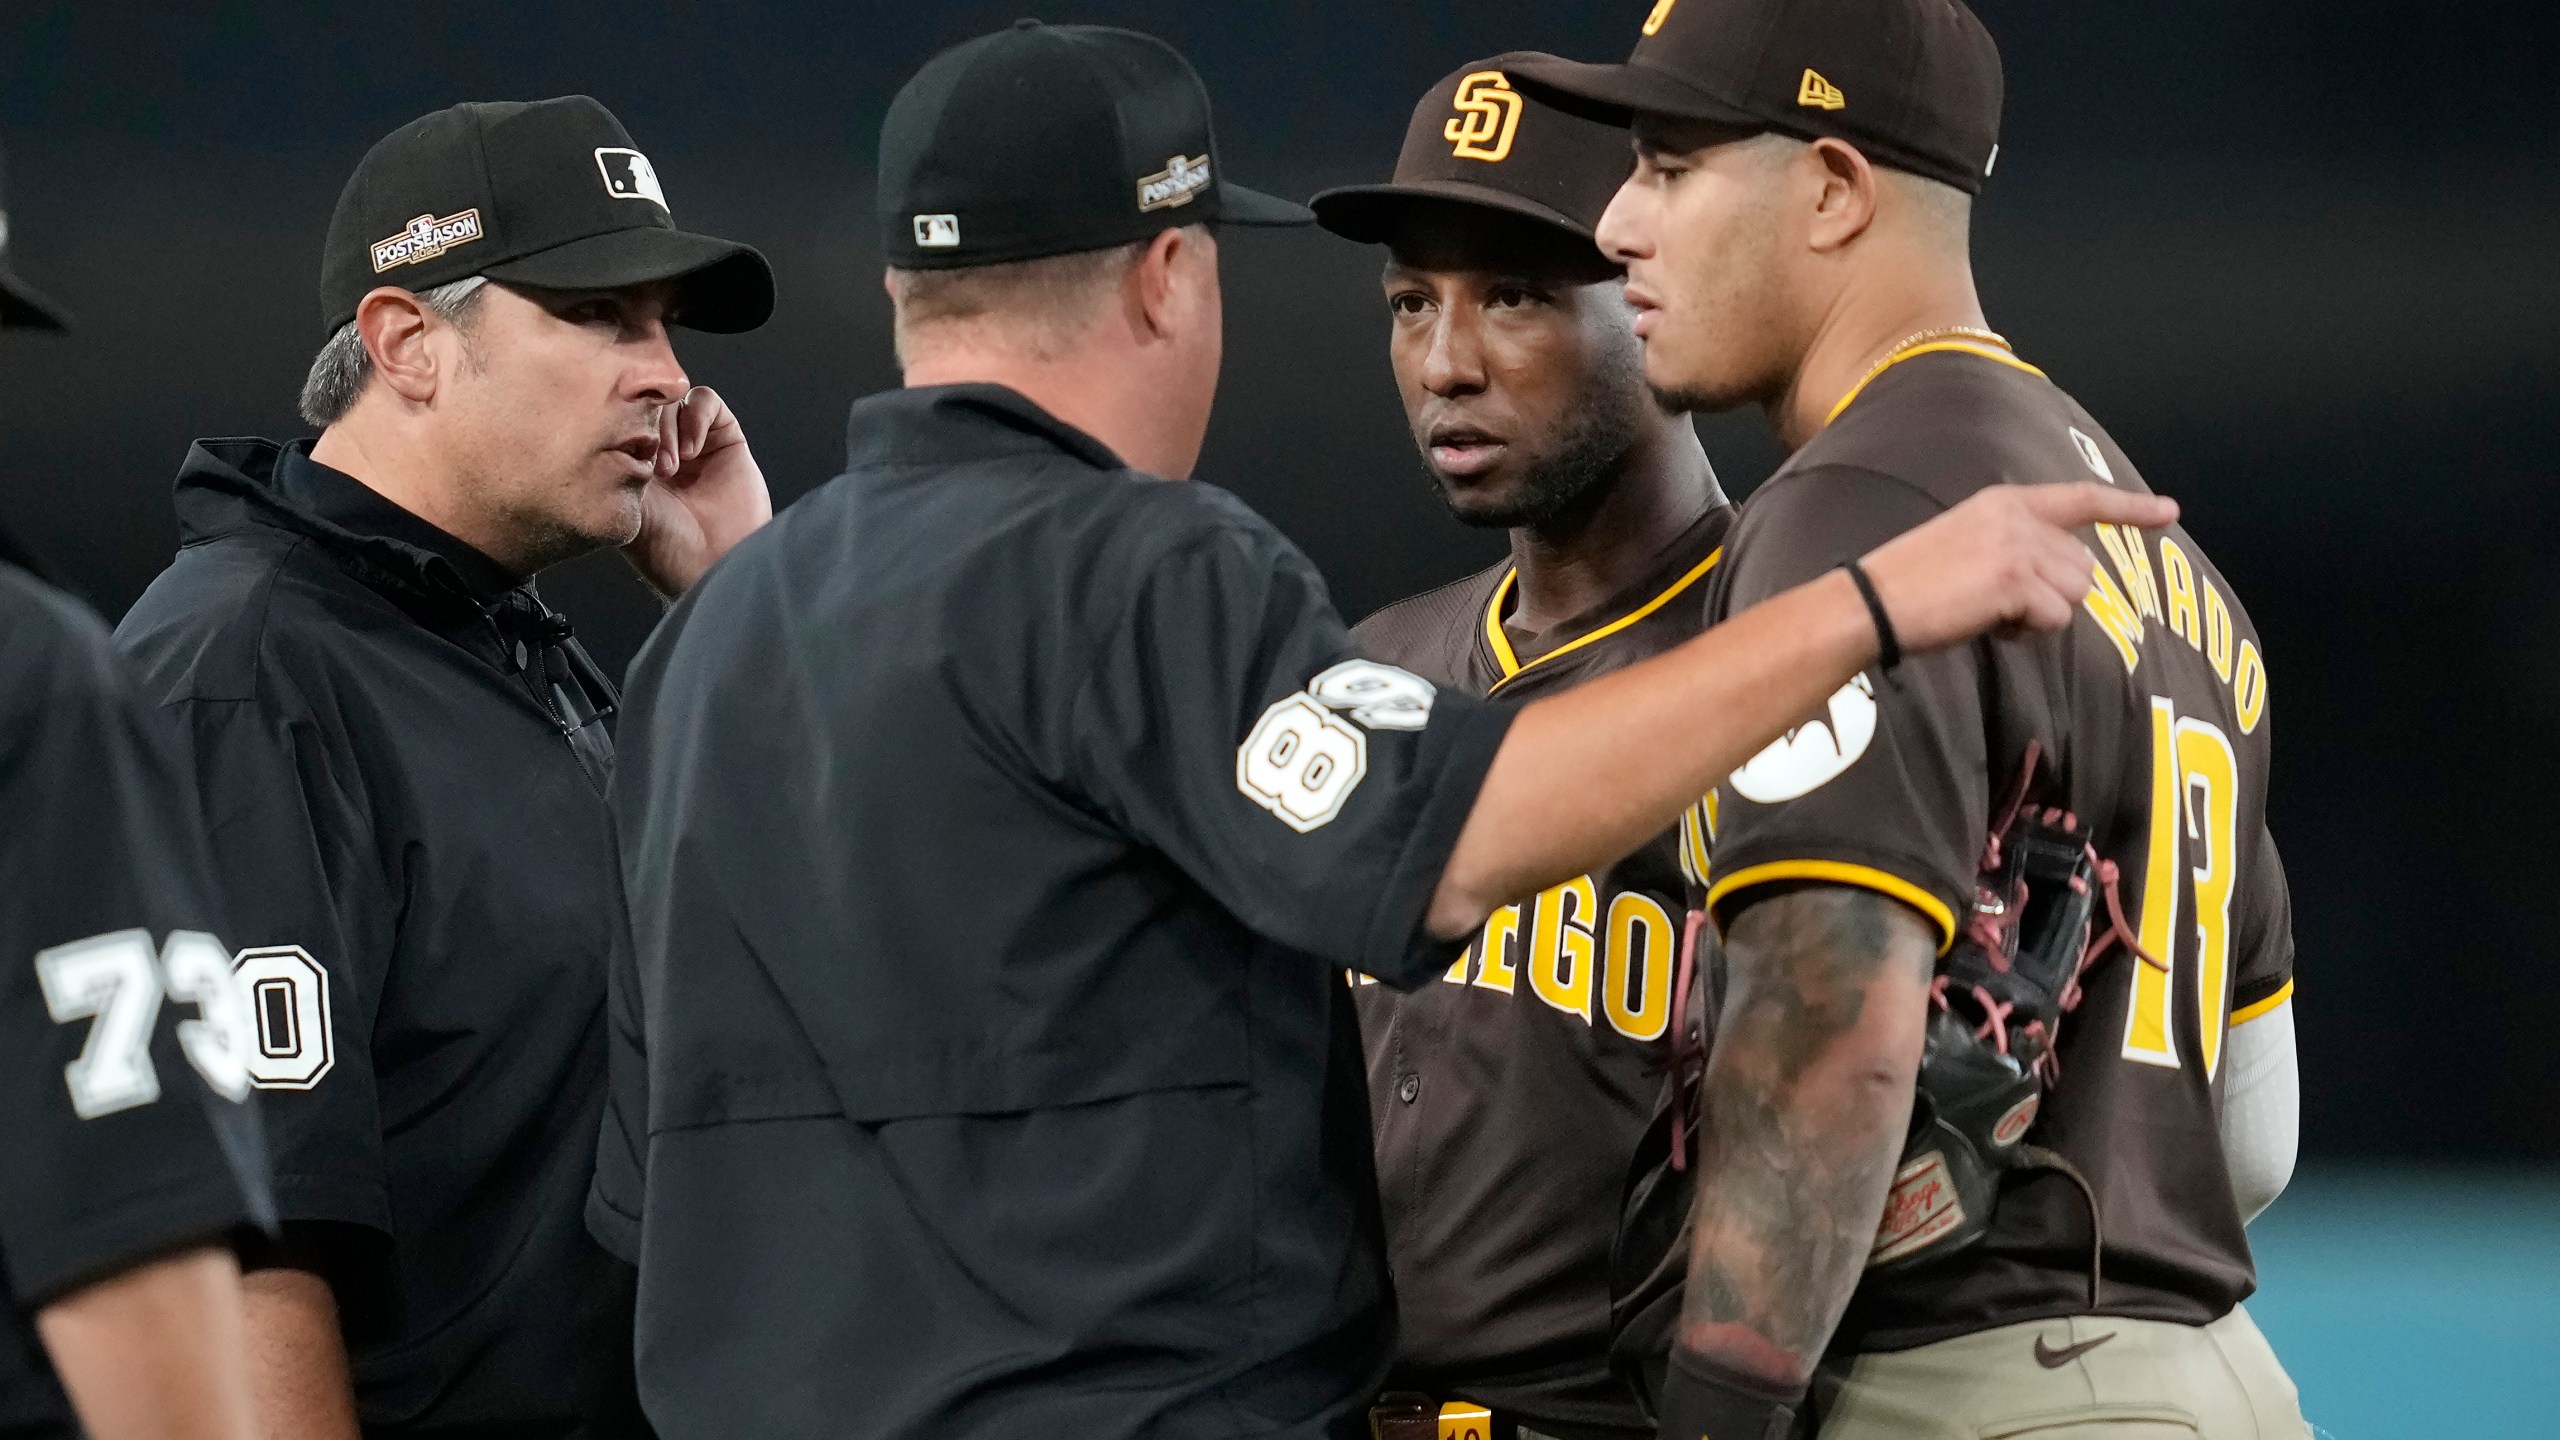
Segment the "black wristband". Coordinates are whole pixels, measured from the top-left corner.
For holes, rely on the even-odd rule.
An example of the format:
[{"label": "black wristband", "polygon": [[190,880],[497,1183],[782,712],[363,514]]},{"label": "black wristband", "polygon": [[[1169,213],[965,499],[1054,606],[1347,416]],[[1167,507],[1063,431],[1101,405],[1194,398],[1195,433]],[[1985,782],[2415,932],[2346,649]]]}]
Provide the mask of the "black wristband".
[{"label": "black wristband", "polygon": [[1794,1434],[1797,1411],[1805,1396],[1805,1387],[1782,1390],[1754,1377],[1742,1375],[1675,1345],[1672,1350],[1659,1405],[1659,1434],[1663,1440],[1787,1440]]},{"label": "black wristband", "polygon": [[1899,663],[1903,655],[1896,633],[1877,590],[1859,562],[1853,559],[1842,563],[1838,568],[1846,572],[1856,586],[1868,609],[1878,636],[1880,671],[1892,671]]}]

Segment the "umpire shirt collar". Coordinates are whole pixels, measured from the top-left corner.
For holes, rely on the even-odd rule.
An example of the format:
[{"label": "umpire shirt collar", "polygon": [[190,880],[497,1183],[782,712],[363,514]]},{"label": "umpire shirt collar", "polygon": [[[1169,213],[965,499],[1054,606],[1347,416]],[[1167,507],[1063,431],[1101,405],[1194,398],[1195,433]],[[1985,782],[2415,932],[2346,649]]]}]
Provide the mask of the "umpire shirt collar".
[{"label": "umpire shirt collar", "polygon": [[522,586],[526,580],[488,555],[401,506],[359,480],[309,457],[310,440],[298,440],[284,447],[276,468],[276,486],[291,504],[356,536],[397,542],[443,562],[467,592],[485,605]]},{"label": "umpire shirt collar", "polygon": [[1060,452],[1089,468],[1115,470],[1130,468],[1108,446],[1051,415],[1023,394],[999,384],[961,384],[885,391],[855,402],[848,418],[848,469],[901,464],[943,464]]}]

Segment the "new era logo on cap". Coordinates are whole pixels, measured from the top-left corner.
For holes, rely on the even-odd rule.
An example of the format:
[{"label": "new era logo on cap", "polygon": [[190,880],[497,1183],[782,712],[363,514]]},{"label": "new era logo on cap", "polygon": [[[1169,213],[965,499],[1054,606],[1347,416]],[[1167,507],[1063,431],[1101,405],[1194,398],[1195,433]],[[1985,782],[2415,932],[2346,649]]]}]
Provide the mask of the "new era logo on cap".
[{"label": "new era logo on cap", "polygon": [[484,233],[479,209],[473,208],[440,218],[425,213],[411,219],[401,232],[377,242],[372,246],[372,268],[377,275],[397,266],[431,260],[456,247],[481,239]]},{"label": "new era logo on cap", "polygon": [[1803,139],[1839,139],[1858,147],[1873,162],[1978,194],[1991,163],[2003,103],[1998,48],[1963,0],[1658,0],[1627,63],[1594,65],[1539,56],[1505,68],[1515,86],[1536,100],[1551,95],[1585,101],[1585,112],[1623,124],[1635,116],[1698,121],[1729,129],[1773,129]]},{"label": "new era logo on cap", "polygon": [[619,199],[646,200],[671,211],[653,165],[643,154],[634,149],[601,146],[593,152],[608,193]]},{"label": "new era logo on cap", "polygon": [[1798,94],[1798,105],[1805,107],[1833,111],[1844,109],[1847,103],[1843,91],[1812,68],[1803,71]]},{"label": "new era logo on cap", "polygon": [[1451,103],[1458,115],[1445,123],[1443,137],[1455,143],[1452,153],[1455,157],[1495,163],[1505,160],[1511,152],[1523,111],[1523,101],[1500,70],[1483,70],[1463,78]]},{"label": "new era logo on cap", "polygon": [[957,216],[952,214],[920,214],[913,217],[915,243],[922,248],[952,248],[960,245],[960,229]]}]

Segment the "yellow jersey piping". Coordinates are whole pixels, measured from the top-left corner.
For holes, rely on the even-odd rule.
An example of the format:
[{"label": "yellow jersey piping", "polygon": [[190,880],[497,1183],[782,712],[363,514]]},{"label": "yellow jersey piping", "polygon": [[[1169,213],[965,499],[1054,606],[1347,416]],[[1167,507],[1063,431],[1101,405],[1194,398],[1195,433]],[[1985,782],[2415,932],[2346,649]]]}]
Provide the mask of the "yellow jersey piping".
[{"label": "yellow jersey piping", "polygon": [[2228,1023],[2231,1027],[2262,1017],[2285,1004],[2292,998],[2295,983],[2289,979],[2276,992],[2233,1013]]},{"label": "yellow jersey piping", "polygon": [[1490,689],[1488,693],[1530,669],[1634,625],[1666,605],[1710,571],[1720,561],[1724,548],[1719,545],[1711,554],[1638,609],[1523,664],[1506,637],[1501,619],[1504,603],[1516,580],[1516,566],[1505,574],[1489,602],[1484,619],[1485,638],[1504,674]]},{"label": "yellow jersey piping", "polygon": [[1952,351],[1967,353],[1992,360],[2041,378],[2050,378],[2042,370],[1994,347],[1954,340],[1919,345],[1894,355],[1864,378],[1837,402],[1826,417],[1825,424],[1832,423],[1877,378],[1894,366],[1914,357],[1935,352]]},{"label": "yellow jersey piping", "polygon": [[1816,860],[1787,860],[1752,866],[1716,879],[1709,888],[1706,908],[1712,916],[1723,901],[1738,891],[1758,885],[1794,880],[1804,880],[1845,884],[1873,890],[1917,908],[1937,926],[1942,936],[1939,953],[1944,954],[1953,944],[1957,931],[1954,915],[1946,905],[1929,892],[1887,872],[1857,864]]}]

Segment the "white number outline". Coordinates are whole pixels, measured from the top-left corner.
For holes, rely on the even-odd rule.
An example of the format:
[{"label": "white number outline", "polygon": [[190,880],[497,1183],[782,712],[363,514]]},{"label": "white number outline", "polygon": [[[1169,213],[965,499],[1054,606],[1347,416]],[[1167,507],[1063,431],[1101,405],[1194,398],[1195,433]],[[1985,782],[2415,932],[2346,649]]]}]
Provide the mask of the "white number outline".
[{"label": "white number outline", "polygon": [[86,1121],[155,1102],[163,1091],[150,1049],[164,999],[196,1005],[199,1017],[179,1022],[175,1035],[191,1065],[214,1091],[235,1102],[245,1098],[249,1087],[245,1058],[252,1040],[249,1010],[219,941],[202,931],[172,931],[163,950],[153,948],[149,931],[138,928],[101,934],[39,951],[34,963],[50,1017],[58,1024],[92,1021],[80,1055],[64,1067],[65,1084],[76,1116]]},{"label": "white number outline", "polygon": [[1241,793],[1303,835],[1334,820],[1368,771],[1367,733],[1334,714],[1338,709],[1370,730],[1418,731],[1426,727],[1437,693],[1432,683],[1399,668],[1367,660],[1347,660],[1330,667],[1312,679],[1306,689],[1282,698],[1263,713],[1237,750],[1236,783]]},{"label": "white number outline", "polygon": [[49,948],[36,954],[35,965],[50,1017],[59,1025],[86,1019],[92,1021],[80,1054],[64,1068],[64,1078],[75,1115],[86,1121],[157,1101],[162,1089],[149,1050],[163,996],[163,985],[148,930],[133,929],[103,934]]},{"label": "white number outline", "polygon": [[[252,1085],[259,1089],[309,1091],[334,1069],[333,1017],[327,971],[299,945],[244,948],[230,963],[248,1008],[251,1042],[245,1058]],[[295,1047],[290,1050],[271,1049],[264,1005],[257,992],[269,983],[285,983],[292,991]]]},{"label": "white number outline", "polygon": [[1241,791],[1300,834],[1308,833],[1334,820],[1367,771],[1367,735],[1302,692],[1285,698],[1268,709],[1237,751],[1236,782]]}]

